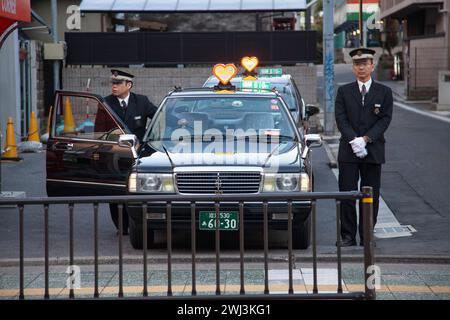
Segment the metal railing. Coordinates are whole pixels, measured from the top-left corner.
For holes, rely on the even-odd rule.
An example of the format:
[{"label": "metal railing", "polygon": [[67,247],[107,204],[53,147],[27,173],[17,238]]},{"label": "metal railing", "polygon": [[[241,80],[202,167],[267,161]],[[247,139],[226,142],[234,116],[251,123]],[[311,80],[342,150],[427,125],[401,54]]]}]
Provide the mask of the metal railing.
[{"label": "metal railing", "polygon": [[[19,215],[19,274],[19,299],[24,299],[24,207],[28,205],[42,205],[44,216],[44,247],[45,282],[44,299],[49,299],[49,205],[67,204],[69,211],[69,257],[70,265],[74,265],[74,204],[93,204],[94,228],[94,298],[99,298],[98,217],[99,203],[119,203],[119,219],[118,253],[119,269],[118,298],[124,298],[123,283],[123,225],[122,221],[123,211],[123,205],[129,203],[141,203],[142,209],[143,235],[143,270],[142,297],[148,297],[148,282],[147,265],[148,261],[147,236],[148,219],[147,214],[147,204],[154,202],[166,202],[167,248],[167,268],[168,276],[166,296],[155,297],[165,299],[170,298],[197,299],[196,278],[196,202],[208,202],[214,204],[215,212],[216,226],[220,225],[219,221],[220,203],[223,201],[239,203],[240,295],[221,294],[220,283],[221,258],[220,243],[220,228],[215,227],[215,242],[216,286],[215,295],[201,295],[201,299],[234,299],[238,298],[255,299],[375,299],[375,288],[369,285],[371,273],[371,267],[374,263],[373,240],[373,222],[372,187],[363,187],[362,192],[354,191],[345,192],[273,193],[250,195],[238,195],[234,194],[224,195],[158,195],[124,196],[82,197],[65,197],[14,199],[0,199],[0,205],[14,205],[18,207]],[[362,201],[362,210],[364,229],[364,256],[365,292],[343,292],[342,281],[342,262],[340,228],[340,208],[342,200],[358,200]],[[321,199],[334,199],[336,203],[336,231],[338,284],[335,293],[318,293],[317,254],[316,201]],[[294,293],[293,280],[292,202],[311,200],[311,213],[313,277],[313,294]],[[288,237],[288,293],[271,295],[269,290],[268,267],[269,260],[268,231],[268,206],[271,201],[286,201],[287,205]],[[192,271],[191,296],[175,297],[172,292],[172,205],[178,202],[190,202],[191,224],[191,257]],[[264,294],[256,294],[246,295],[244,275],[245,265],[244,232],[244,211],[246,202],[261,202],[263,207],[264,278]],[[69,299],[76,298],[72,287],[69,292]]]}]

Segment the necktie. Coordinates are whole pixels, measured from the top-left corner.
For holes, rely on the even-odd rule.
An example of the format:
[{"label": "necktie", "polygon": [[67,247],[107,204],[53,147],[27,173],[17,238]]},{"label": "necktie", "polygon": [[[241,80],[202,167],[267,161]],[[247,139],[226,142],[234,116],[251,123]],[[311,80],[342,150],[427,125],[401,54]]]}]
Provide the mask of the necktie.
[{"label": "necktie", "polygon": [[126,114],[127,109],[127,105],[125,101],[126,100],[122,100],[121,104],[124,115]]},{"label": "necktie", "polygon": [[367,93],[365,85],[363,83],[361,91],[362,99],[362,104],[364,107],[364,101],[366,93]]}]

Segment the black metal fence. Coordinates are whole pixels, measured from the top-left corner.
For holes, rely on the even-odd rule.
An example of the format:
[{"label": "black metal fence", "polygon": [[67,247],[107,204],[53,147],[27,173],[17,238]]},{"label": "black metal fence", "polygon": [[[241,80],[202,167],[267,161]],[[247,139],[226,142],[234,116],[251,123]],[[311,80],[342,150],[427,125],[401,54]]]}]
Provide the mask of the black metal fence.
[{"label": "black metal fence", "polygon": [[275,31],[273,32],[186,32],[166,33],[144,32],[129,33],[75,32],[65,34],[65,40],[67,44],[67,55],[66,62],[70,65],[105,65],[126,66],[132,64],[143,64],[147,66],[175,66],[179,64],[215,64],[221,62],[239,62],[243,56],[257,56],[262,64],[272,64],[314,63],[316,56],[316,31]]},{"label": "black metal fence", "polygon": [[[45,284],[44,299],[49,299],[49,205],[67,204],[69,213],[69,265],[74,266],[74,204],[92,204],[94,217],[94,298],[99,298],[98,281],[99,277],[98,234],[98,211],[100,203],[119,203],[119,222],[118,253],[119,269],[118,298],[123,298],[123,227],[122,223],[123,205],[127,203],[142,203],[143,241],[142,263],[143,271],[142,298],[148,297],[147,258],[148,254],[147,243],[147,229],[148,223],[147,203],[166,201],[167,237],[167,268],[168,272],[167,295],[158,297],[162,299],[177,299],[172,292],[172,204],[179,202],[190,202],[191,213],[191,243],[192,265],[191,296],[177,297],[185,299],[201,297],[203,299],[234,299],[238,298],[257,299],[375,299],[375,288],[370,285],[371,268],[374,263],[373,243],[372,192],[372,187],[363,187],[362,192],[353,191],[349,192],[337,192],[325,193],[321,192],[301,193],[273,193],[253,195],[220,195],[214,196],[208,195],[186,196],[174,195],[83,197],[69,197],[37,198],[0,200],[0,205],[17,205],[19,216],[19,240],[20,244],[19,257],[19,299],[25,299],[24,284],[24,207],[28,205],[42,205],[44,217],[44,246]],[[223,201],[239,203],[240,295],[221,294],[220,283],[221,258],[220,241],[220,228],[215,227],[215,242],[216,286],[215,295],[197,295],[196,278],[196,202],[208,202],[214,204],[216,215],[216,226],[220,225],[219,220],[220,204]],[[353,199],[362,201],[362,211],[364,227],[364,256],[365,292],[343,292],[342,281],[342,265],[340,227],[340,210],[341,200]],[[334,199],[336,203],[336,230],[338,285],[335,293],[319,293],[318,286],[317,261],[317,249],[316,202],[321,199]],[[288,257],[289,278],[288,293],[271,295],[269,290],[268,265],[269,261],[268,230],[268,206],[271,201],[286,201],[288,217]],[[294,293],[293,280],[292,202],[310,200],[312,205],[311,215],[312,225],[313,294]],[[246,202],[262,202],[263,208],[264,278],[264,294],[256,294],[246,295],[244,276],[245,265],[244,230],[244,211]],[[70,288],[69,298],[75,298],[74,289]]]}]

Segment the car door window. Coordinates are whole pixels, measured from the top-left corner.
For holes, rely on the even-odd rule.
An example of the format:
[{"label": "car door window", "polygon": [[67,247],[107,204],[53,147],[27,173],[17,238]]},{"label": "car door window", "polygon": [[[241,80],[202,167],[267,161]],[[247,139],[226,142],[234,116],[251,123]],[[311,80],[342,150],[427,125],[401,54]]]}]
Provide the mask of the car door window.
[{"label": "car door window", "polygon": [[60,95],[56,112],[54,132],[55,137],[75,138],[93,140],[118,141],[120,135],[124,133],[118,124],[105,108],[97,99],[91,97]]}]

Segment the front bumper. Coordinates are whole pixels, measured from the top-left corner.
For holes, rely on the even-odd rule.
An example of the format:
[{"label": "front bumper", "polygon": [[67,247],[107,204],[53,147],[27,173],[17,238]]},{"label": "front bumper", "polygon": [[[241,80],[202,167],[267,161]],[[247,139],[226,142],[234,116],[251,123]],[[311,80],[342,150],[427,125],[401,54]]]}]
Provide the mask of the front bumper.
[{"label": "front bumper", "polygon": [[[177,202],[171,204],[171,217],[173,229],[189,229],[191,226],[191,202]],[[147,220],[148,228],[154,230],[166,229],[166,221],[167,213],[166,202],[153,202],[147,204]],[[286,202],[268,202],[268,223],[270,229],[278,229],[285,230],[287,227],[287,219],[288,207]],[[244,227],[254,227],[261,226],[264,220],[263,211],[263,204],[260,202],[245,202],[244,207]],[[308,219],[311,211],[311,201],[292,201],[292,212],[295,225],[302,223]],[[132,203],[127,205],[127,209],[129,216],[137,226],[142,226],[143,220],[143,210],[141,204],[134,204]],[[208,202],[196,202],[195,208],[196,224],[198,228],[198,223],[199,211],[215,211],[214,203]],[[219,211],[235,211],[239,212],[239,206],[238,202],[220,202]]]}]

